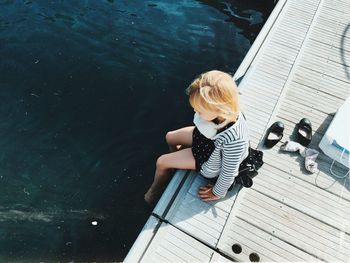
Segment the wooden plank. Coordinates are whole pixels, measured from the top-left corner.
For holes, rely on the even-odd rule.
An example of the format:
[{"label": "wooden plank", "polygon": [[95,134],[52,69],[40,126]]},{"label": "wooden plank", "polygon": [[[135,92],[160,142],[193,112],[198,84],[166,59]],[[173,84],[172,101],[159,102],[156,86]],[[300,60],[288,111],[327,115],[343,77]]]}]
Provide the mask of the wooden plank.
[{"label": "wooden plank", "polygon": [[285,100],[281,103],[281,107],[278,111],[277,116],[291,122],[292,123],[297,124],[303,118],[307,118],[312,120],[312,126],[314,130],[320,133],[324,134],[330,123],[333,118],[333,115],[322,112],[314,108],[311,108],[307,105],[300,104],[298,105],[290,101]]},{"label": "wooden plank", "polygon": [[306,12],[310,12],[314,13],[316,10],[317,5],[314,5],[318,3],[319,2],[315,2],[299,1],[291,1],[290,6],[290,7],[294,7],[302,10]]},{"label": "wooden plank", "polygon": [[[265,188],[270,184],[269,192],[263,192],[267,195],[278,193],[285,195],[283,198],[285,203],[288,198],[295,201],[295,204],[301,204],[315,210],[314,212],[318,212],[336,220],[340,219],[343,223],[343,218],[349,218],[346,216],[350,216],[350,203],[349,201],[329,193],[313,185],[304,183],[304,181],[294,177],[290,177],[289,174],[280,170],[269,166],[267,166],[259,171],[259,178],[253,183],[259,185],[254,189],[260,190],[264,187]],[[294,207],[298,206],[290,205]]]},{"label": "wooden plank", "polygon": [[[268,233],[261,229],[260,227],[250,224],[244,220],[235,216],[231,216],[228,224],[218,245],[219,249],[230,256],[235,257],[238,261],[249,262],[249,255],[252,253],[257,253],[260,258],[260,262],[273,262],[308,261],[318,261],[316,258],[296,248]],[[239,244],[242,248],[242,252],[239,254],[235,254],[232,250],[232,244]]]},{"label": "wooden plank", "polygon": [[233,261],[226,258],[215,252],[214,252],[213,256],[210,261],[211,262],[231,262]]},{"label": "wooden plank", "polygon": [[[340,179],[336,178],[330,174],[329,170],[331,161],[327,163],[321,161],[317,157],[318,168],[321,172],[318,174],[309,174],[304,167],[304,159],[297,153],[278,153],[275,149],[270,150],[271,154],[265,154],[264,159],[265,163],[274,167],[277,168],[283,167],[283,171],[287,173],[291,176],[297,177],[310,184],[315,185],[326,191],[343,199],[350,201],[350,195],[345,185],[347,179]],[[334,169],[340,174],[344,174],[345,170],[341,170],[338,166]]]},{"label": "wooden plank", "polygon": [[275,42],[272,41],[268,43],[268,48],[272,50],[268,53],[268,57],[269,56],[276,59],[281,60],[287,63],[288,64],[293,64],[295,60],[296,56],[297,53],[295,49],[291,49],[285,46]]},{"label": "wooden plank", "polygon": [[288,77],[291,68],[291,64],[288,64],[282,61],[279,61],[275,59],[264,56],[258,63],[257,61],[256,67],[265,68],[265,70],[271,71],[278,74],[282,77]]},{"label": "wooden plank", "polygon": [[[285,80],[280,78],[276,78],[272,75],[271,74],[267,74],[263,71],[256,70],[253,76],[252,76],[247,83],[250,88],[250,84],[257,84],[261,83],[262,85],[267,86],[273,90],[281,90],[285,83]],[[244,93],[244,89],[242,93],[243,95]]]},{"label": "wooden plank", "polygon": [[350,82],[349,76],[348,75],[350,71],[350,66],[341,65],[332,61],[305,53],[303,53],[303,59],[300,63],[299,65],[313,70],[332,77],[345,82],[348,83]]},{"label": "wooden plank", "polygon": [[[305,38],[307,32],[309,28],[309,25],[302,25],[304,26],[302,30],[298,28],[301,24],[300,23],[296,25],[294,23],[290,23],[290,21],[284,23],[288,23],[285,28],[282,28],[274,34],[274,39],[278,38],[276,39],[282,38],[287,41],[291,41],[292,44],[293,42],[295,47],[300,47]],[[295,26],[298,26],[296,29]]]},{"label": "wooden plank", "polygon": [[327,2],[330,6],[334,8],[338,6],[340,6],[341,8],[339,9],[344,11],[343,7],[342,9],[343,6],[341,5],[348,5],[350,4],[348,0],[327,0]]},{"label": "wooden plank", "polygon": [[349,41],[343,41],[341,37],[335,32],[325,31],[317,27],[314,27],[308,35],[308,38],[312,39],[319,42],[323,43],[342,49],[349,51],[350,51],[350,45]]},{"label": "wooden plank", "polygon": [[312,20],[312,15],[307,14],[307,13],[295,10],[293,10],[293,12],[286,13],[283,18],[285,20],[298,20],[300,22],[304,23],[306,25],[310,25],[310,24]]},{"label": "wooden plank", "polygon": [[163,223],[157,233],[142,259],[141,262],[165,262],[163,261],[172,262],[209,262],[213,255],[214,251],[172,226]]},{"label": "wooden plank", "polygon": [[[350,23],[350,15],[346,13],[344,13],[344,10],[338,10],[333,7],[334,8],[322,8],[319,13],[319,17],[322,18],[324,18],[332,22],[337,23],[341,25],[346,26],[349,21]],[[324,7],[330,7],[329,2],[325,0]],[[343,7],[346,8],[350,9],[350,5],[345,6]],[[340,6],[338,2],[336,6],[338,7]]]},{"label": "wooden plank", "polygon": [[[265,127],[267,123],[266,120],[264,123],[264,120],[256,120],[248,122],[248,125],[249,131],[254,130],[256,133],[257,131],[258,136],[260,137],[265,128]],[[250,115],[248,113],[247,117],[248,119]],[[249,118],[253,120],[255,118]]]},{"label": "wooden plank", "polygon": [[[280,86],[284,85],[285,81],[285,79],[280,76],[276,76],[270,73],[263,70],[264,69],[255,68],[254,75],[253,73],[249,79],[249,83],[251,81],[257,80],[261,80],[265,82],[271,83],[271,85],[280,87]],[[284,51],[290,53],[290,50],[289,50]],[[284,50],[285,48],[281,46],[281,50],[282,48]],[[297,54],[293,54],[293,57],[297,56],[295,55]],[[275,46],[268,46],[272,48]]]},{"label": "wooden plank", "polygon": [[[296,233],[300,232],[301,235],[306,235],[305,238],[318,239],[309,243],[320,242],[324,244],[329,244],[333,248],[338,248],[339,243],[343,243],[344,247],[350,247],[350,235],[347,234],[325,224],[320,223],[320,221],[309,216],[291,207],[285,205],[281,206],[284,201],[280,202],[271,198],[267,198],[262,194],[257,191],[255,191],[253,187],[249,194],[244,197],[248,205],[240,206],[241,210],[245,210],[246,207],[253,208],[255,213],[259,213],[269,217],[272,224],[276,221],[279,221],[287,223],[282,229],[290,227],[291,228],[295,228]],[[276,231],[267,231],[272,234],[276,234]],[[256,220],[253,217],[252,220]],[[350,251],[345,252],[349,253]]]},{"label": "wooden plank", "polygon": [[199,186],[206,184],[208,181],[193,172],[191,173],[192,181],[183,192],[178,195],[165,218],[176,227],[197,238],[210,246],[215,247],[219,238],[239,189],[239,187],[235,187],[235,189],[228,192],[227,196],[222,200],[219,201],[205,202],[199,199],[197,194]]},{"label": "wooden plank", "polygon": [[[298,198],[296,193],[287,192],[288,188],[277,188],[277,183],[273,184],[274,185],[260,184],[256,183],[256,189],[267,194],[269,197],[280,200],[284,199],[285,204],[296,209],[314,218],[318,218],[322,223],[327,224],[336,228],[343,232],[350,233],[350,226],[345,224],[344,219],[349,218],[349,214],[336,209],[326,210],[324,207],[330,208],[332,206],[322,204],[322,209],[320,208],[320,204],[309,203],[308,199],[302,198]],[[331,217],[328,215],[333,212],[337,212]],[[268,187],[273,187],[274,191],[273,191]],[[310,195],[309,199],[310,201],[311,197]],[[293,193],[293,197],[291,196]]]},{"label": "wooden plank", "polygon": [[281,28],[285,28],[286,30],[291,29],[295,30],[301,33],[306,34],[309,28],[309,25],[307,24],[301,23],[297,20],[284,20],[280,22],[280,26]]},{"label": "wooden plank", "polygon": [[300,42],[291,40],[287,38],[285,38],[280,35],[280,36],[278,39],[277,37],[271,40],[272,41],[276,43],[278,43],[282,45],[284,45],[288,47],[293,49],[300,50],[301,46],[301,44]]},{"label": "wooden plank", "polygon": [[297,66],[293,76],[293,81],[310,87],[314,87],[316,89],[340,98],[344,98],[344,94],[350,94],[350,84],[331,77],[304,67]]},{"label": "wooden plank", "polygon": [[[219,208],[224,211],[230,211],[235,200],[235,195],[237,195],[240,188],[235,186],[231,191],[229,191],[226,197],[222,199],[218,202],[209,202],[209,204],[215,204],[216,207]],[[206,185],[210,182],[202,176],[198,175],[197,175],[196,179],[193,182],[188,192],[189,193],[193,196],[198,196],[199,187]]]},{"label": "wooden plank", "polygon": [[272,71],[268,68],[262,67],[258,68],[257,71],[259,70],[260,71],[265,75],[263,76],[270,76],[274,78],[277,78],[283,81],[285,81],[287,78],[288,77],[278,74],[278,72]]},{"label": "wooden plank", "polygon": [[350,57],[350,51],[343,51],[338,48],[322,43],[314,41],[309,41],[305,44],[304,51],[304,52],[324,58],[335,62],[341,64],[345,64],[347,63],[346,59]]},{"label": "wooden plank", "polygon": [[177,190],[177,189],[186,176],[187,172],[186,170],[177,170],[174,175],[166,189],[163,193],[161,197],[153,211],[153,213],[154,213],[160,216],[163,216],[165,211],[170,203],[172,198],[175,194]]},{"label": "wooden plank", "polygon": [[[261,120],[261,123],[266,124],[268,120],[271,113],[265,112],[267,111],[260,109],[262,108],[258,106],[260,105],[251,105],[244,103],[247,105],[243,105],[243,111],[249,123],[250,123],[250,120],[253,123],[255,123],[255,117],[259,117],[257,118],[260,122]],[[250,125],[249,126],[250,128]]]},{"label": "wooden plank", "polygon": [[[320,59],[327,63],[331,63],[333,67],[343,71],[347,74],[345,74],[347,77],[350,70],[349,67],[350,67],[347,62],[350,58],[350,52],[344,51],[340,51],[340,49],[331,47],[330,45],[328,49],[324,49],[318,44],[312,47],[306,47],[305,54],[306,54],[314,59]],[[324,55],[319,55],[319,53],[321,53]],[[348,79],[350,78],[349,76]]]},{"label": "wooden plank", "polygon": [[278,39],[282,38],[286,40],[292,41],[293,44],[294,42],[296,46],[300,46],[304,40],[307,31],[302,31],[296,30],[292,28],[282,28],[280,27],[279,29],[275,31],[274,36],[274,38],[278,38]]},{"label": "wooden plank", "polygon": [[296,11],[303,12],[311,16],[315,14],[316,10],[313,5],[301,5],[300,3],[292,2],[293,3],[289,5],[289,11],[292,12]]},{"label": "wooden plank", "polygon": [[[261,79],[259,79],[259,75],[257,75],[257,78],[253,80],[253,79],[246,83],[249,85],[249,89],[244,90],[242,94],[245,94],[251,92],[252,90],[255,91],[263,91],[262,94],[265,94],[265,92],[269,92],[269,94],[270,94],[276,98],[272,98],[268,97],[268,100],[271,101],[275,101],[279,98],[275,96],[278,95],[279,95],[284,83],[283,81],[281,85],[280,83],[279,85],[273,83],[269,83],[268,81],[263,79],[263,75],[261,75]],[[248,97],[247,94],[246,97]]]},{"label": "wooden plank", "polygon": [[326,114],[335,113],[342,104],[344,103],[345,99],[341,99],[337,97],[313,89],[309,87],[295,82],[291,82],[288,89],[285,100],[291,102],[293,101],[296,105],[301,104],[308,106],[313,109],[315,109]]},{"label": "wooden plank", "polygon": [[124,260],[124,262],[130,262],[130,263],[139,261],[142,258],[143,254],[147,249],[148,244],[150,243],[155,234],[157,230],[157,227],[160,223],[158,219],[152,216],[150,216],[147,221],[142,230],[138,236],[131,249],[130,249],[128,254]]},{"label": "wooden plank", "polygon": [[275,105],[279,97],[281,89],[275,89],[277,90],[272,89],[267,86],[263,85],[264,84],[260,85],[259,84],[254,82],[250,82],[249,84],[250,88],[245,91],[245,96],[248,96],[259,97],[270,103],[268,104]]},{"label": "wooden plank", "polygon": [[339,34],[341,34],[341,32],[339,32],[339,29],[344,27],[347,24],[342,24],[340,17],[333,17],[332,15],[325,13],[321,10],[317,17],[316,24],[315,22],[315,27],[317,27],[321,30],[327,31],[330,32],[335,32]]},{"label": "wooden plank", "polygon": [[[300,18],[305,19],[310,25],[314,16],[309,12],[305,12],[305,10],[300,9],[296,8],[296,5],[288,5],[287,8],[285,16],[282,18],[285,19],[289,16],[292,16],[296,18]],[[309,10],[313,13],[315,12],[318,5],[318,3],[314,3],[313,6],[313,8],[309,8]]]},{"label": "wooden plank", "polygon": [[261,97],[255,96],[254,97],[254,102],[244,98],[243,100],[242,98],[242,103],[244,103],[244,105],[248,105],[252,103],[256,104],[260,104],[262,109],[263,110],[271,113],[274,108],[275,104],[274,105],[273,101],[266,101],[266,99]]},{"label": "wooden plank", "polygon": [[[236,216],[241,218],[254,225],[257,225],[269,233],[289,243],[296,247],[320,258],[326,261],[330,261],[334,260],[345,261],[350,257],[350,236],[332,228],[298,211],[272,199],[268,198],[258,192],[251,191],[244,200],[244,204],[237,213]],[[327,226],[327,230],[323,229]]]}]

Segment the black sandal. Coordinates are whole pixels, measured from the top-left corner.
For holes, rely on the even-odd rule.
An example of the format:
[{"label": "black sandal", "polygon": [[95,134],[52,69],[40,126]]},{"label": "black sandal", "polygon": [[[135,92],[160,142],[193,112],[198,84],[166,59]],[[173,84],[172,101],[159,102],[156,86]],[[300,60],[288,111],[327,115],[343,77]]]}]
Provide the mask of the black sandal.
[{"label": "black sandal", "polygon": [[264,141],[264,146],[268,148],[271,148],[279,142],[282,138],[283,137],[284,125],[281,121],[277,121],[271,125],[266,136],[265,143]]},{"label": "black sandal", "polygon": [[310,144],[312,137],[312,128],[310,119],[304,118],[300,120],[300,122],[296,125],[297,131],[297,138],[298,142],[304,146],[308,146]]}]

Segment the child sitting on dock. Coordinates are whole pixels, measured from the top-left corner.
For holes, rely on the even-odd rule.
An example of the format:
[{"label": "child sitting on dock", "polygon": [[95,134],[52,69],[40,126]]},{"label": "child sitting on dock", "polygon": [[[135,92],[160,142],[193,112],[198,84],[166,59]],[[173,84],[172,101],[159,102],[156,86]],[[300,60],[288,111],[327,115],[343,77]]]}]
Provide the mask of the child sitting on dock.
[{"label": "child sitting on dock", "polygon": [[170,173],[171,169],[186,169],[195,170],[206,178],[217,178],[216,182],[214,186],[210,184],[200,187],[198,194],[203,201],[210,201],[219,199],[224,197],[238,174],[240,163],[248,156],[249,140],[248,128],[244,117],[240,111],[239,104],[238,90],[233,78],[228,74],[217,70],[213,70],[202,74],[192,82],[186,91],[189,96],[189,101],[195,112],[194,117],[194,122],[195,126],[191,126],[168,132],[166,135],[166,140],[169,145],[171,153],[165,154],[159,157],[156,163],[156,169],[153,183],[147,192],[144,197],[146,202],[151,203],[159,196],[163,188],[170,179]]}]

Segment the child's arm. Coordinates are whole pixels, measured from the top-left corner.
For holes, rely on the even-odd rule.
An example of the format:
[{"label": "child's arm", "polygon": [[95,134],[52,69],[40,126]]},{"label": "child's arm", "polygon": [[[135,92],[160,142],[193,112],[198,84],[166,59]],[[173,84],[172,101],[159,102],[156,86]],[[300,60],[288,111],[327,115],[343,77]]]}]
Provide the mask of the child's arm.
[{"label": "child's arm", "polygon": [[212,191],[214,195],[221,198],[225,197],[229,187],[231,186],[234,181],[234,178],[238,175],[242,154],[244,153],[246,146],[246,141],[242,140],[232,142],[234,143],[226,144],[222,151],[222,165],[220,173],[218,179],[213,188]]}]

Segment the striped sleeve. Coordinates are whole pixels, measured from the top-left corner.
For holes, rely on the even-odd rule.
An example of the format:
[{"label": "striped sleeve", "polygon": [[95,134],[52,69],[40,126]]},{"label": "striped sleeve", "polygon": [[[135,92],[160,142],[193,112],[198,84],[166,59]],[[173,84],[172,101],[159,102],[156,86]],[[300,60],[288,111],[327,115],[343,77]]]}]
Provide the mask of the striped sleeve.
[{"label": "striped sleeve", "polygon": [[234,178],[238,175],[239,167],[241,159],[246,147],[246,140],[238,140],[226,145],[222,150],[222,167],[217,181],[213,188],[213,194],[221,198],[225,197],[229,187],[231,186],[234,181]]}]

